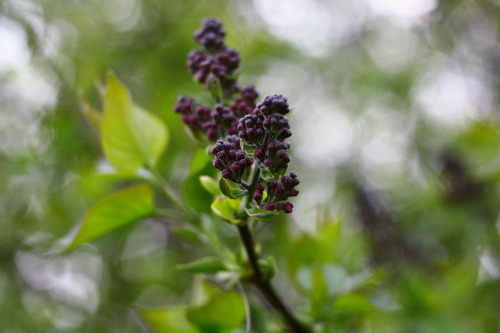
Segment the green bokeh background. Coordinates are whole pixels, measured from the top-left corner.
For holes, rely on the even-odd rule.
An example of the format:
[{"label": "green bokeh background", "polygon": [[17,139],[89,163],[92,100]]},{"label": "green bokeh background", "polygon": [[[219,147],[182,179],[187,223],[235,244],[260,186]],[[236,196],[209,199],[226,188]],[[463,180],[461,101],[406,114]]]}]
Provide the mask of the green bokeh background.
[{"label": "green bokeh background", "polygon": [[[172,232],[179,221],[149,220],[127,227],[63,256],[49,256],[46,251],[78,223],[89,207],[114,190],[130,183],[107,176],[98,135],[82,114],[79,100],[83,96],[98,109],[106,73],[111,69],[130,90],[135,102],[164,120],[170,132],[170,143],[159,165],[166,180],[198,211],[208,213],[211,197],[197,182],[198,175],[215,173],[211,167],[190,176],[188,166],[198,147],[189,137],[173,107],[179,94],[196,96],[199,101],[210,101],[186,71],[186,56],[195,46],[192,35],[205,17],[216,17],[224,22],[229,46],[238,50],[242,59],[241,84],[255,83],[261,94],[282,93],[288,96],[292,109],[292,168],[299,173],[301,195],[295,199],[296,211],[291,216],[258,226],[256,237],[265,255],[274,254],[280,271],[273,282],[289,304],[302,318],[314,322],[317,332],[498,332],[500,327],[497,310],[500,304],[500,247],[497,225],[500,174],[499,81],[500,4],[495,0],[443,1],[410,1],[406,8],[397,2],[368,0],[352,2],[317,0],[284,2],[272,1],[226,1],[108,0],[104,1],[2,0],[0,8],[0,92],[0,332],[150,332],[133,308],[189,303],[194,277],[174,267],[203,256],[207,249]],[[279,320],[262,308],[259,297],[250,295],[254,332],[280,331]],[[232,250],[238,249],[238,239],[232,227],[219,221],[214,227]]]}]

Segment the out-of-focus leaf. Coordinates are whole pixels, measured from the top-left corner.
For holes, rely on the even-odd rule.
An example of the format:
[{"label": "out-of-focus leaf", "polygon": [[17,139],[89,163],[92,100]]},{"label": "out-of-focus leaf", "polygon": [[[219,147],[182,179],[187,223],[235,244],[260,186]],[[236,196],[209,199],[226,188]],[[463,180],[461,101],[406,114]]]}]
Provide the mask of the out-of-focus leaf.
[{"label": "out-of-focus leaf", "polygon": [[102,145],[106,156],[110,163],[114,166],[121,172],[128,174],[133,174],[141,167],[146,165],[154,166],[165,148],[168,140],[168,132],[162,121],[153,115],[134,105],[131,100],[129,92],[125,87],[113,74],[109,74],[104,104],[104,115],[102,125]]},{"label": "out-of-focus leaf", "polygon": [[154,215],[155,211],[153,196],[153,191],[148,185],[136,185],[114,193],[100,201],[89,210],[85,216],[81,224],[69,244],[68,248],[73,248],[81,244],[95,239],[120,227],[147,217]]},{"label": "out-of-focus leaf", "polygon": [[183,240],[186,241],[199,244],[203,244],[207,242],[207,237],[200,231],[188,226],[185,227],[177,227],[171,228],[171,232]]},{"label": "out-of-focus leaf", "polygon": [[315,239],[309,235],[305,235],[299,239],[291,246],[286,267],[290,280],[301,290],[305,293],[311,292],[312,284],[312,267],[313,263],[319,260],[321,256],[320,249]]},{"label": "out-of-focus leaf", "polygon": [[220,195],[222,194],[219,188],[219,186],[218,182],[214,179],[208,176],[203,175],[199,177],[200,182],[204,189],[205,189],[210,193],[214,195]]},{"label": "out-of-focus leaf", "polygon": [[377,309],[369,300],[364,297],[360,295],[354,294],[346,294],[336,298],[333,309],[337,313],[364,313],[377,310]]},{"label": "out-of-focus leaf", "polygon": [[193,295],[191,303],[194,306],[201,306],[207,302],[211,298],[218,293],[222,292],[221,288],[214,282],[205,278],[196,275],[192,294]]},{"label": "out-of-focus leaf", "polygon": [[241,326],[245,318],[245,308],[243,300],[240,294],[235,291],[221,291],[221,292],[213,296],[204,304],[198,307],[191,308],[187,312],[187,318],[204,332],[225,332],[229,329],[237,328]]},{"label": "out-of-focus leaf", "polygon": [[80,96],[80,107],[84,115],[90,123],[91,124],[99,131],[101,131],[102,124],[103,118],[103,114],[91,106],[83,96]]},{"label": "out-of-focus leaf", "polygon": [[213,200],[213,195],[207,192],[202,185],[200,181],[200,175],[206,175],[211,167],[207,165],[205,168],[196,173],[191,174],[187,177],[182,185],[182,196],[186,204],[197,212],[210,213],[210,205]]},{"label": "out-of-focus leaf", "polygon": [[273,256],[271,256],[266,260],[262,260],[258,263],[261,267],[263,273],[266,278],[271,279],[278,271],[278,269],[275,260]]},{"label": "out-of-focus leaf", "polygon": [[175,307],[170,307],[158,309],[147,310],[143,309],[138,310],[139,313],[149,326],[157,333],[201,333],[201,331],[186,318],[186,306],[177,306]]},{"label": "out-of-focus leaf", "polygon": [[235,200],[224,197],[218,197],[211,206],[212,211],[217,215],[227,221],[234,223],[241,223],[244,218],[238,215],[238,211],[241,201],[242,200]]},{"label": "out-of-focus leaf", "polygon": [[241,189],[239,185],[231,181],[227,180],[226,180],[222,177],[220,177],[219,181],[219,185],[218,185],[220,192],[229,198],[234,199],[242,198],[248,194],[249,193],[245,190]]},{"label": "out-of-focus leaf", "polygon": [[216,257],[206,257],[186,264],[182,264],[177,266],[179,269],[187,271],[193,273],[205,273],[209,274],[227,270],[226,266],[222,260]]},{"label": "out-of-focus leaf", "polygon": [[201,170],[210,162],[210,158],[207,154],[205,150],[201,148],[196,151],[191,161],[190,167],[190,171],[191,173],[195,173]]}]

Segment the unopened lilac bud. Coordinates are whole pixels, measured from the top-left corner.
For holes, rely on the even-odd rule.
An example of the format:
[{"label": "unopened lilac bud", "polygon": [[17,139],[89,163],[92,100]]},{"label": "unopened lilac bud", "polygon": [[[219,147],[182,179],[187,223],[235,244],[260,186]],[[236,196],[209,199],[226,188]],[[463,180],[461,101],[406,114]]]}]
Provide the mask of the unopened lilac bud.
[{"label": "unopened lilac bud", "polygon": [[277,207],[276,203],[272,202],[270,202],[264,207],[266,210],[270,210],[271,211],[276,209]]},{"label": "unopened lilac bud", "polygon": [[227,169],[223,169],[221,175],[222,173],[222,177],[226,179],[232,180],[232,176],[231,172]]},{"label": "unopened lilac bud", "polygon": [[256,191],[255,193],[254,191],[253,198],[256,202],[260,204],[261,200],[262,202],[262,196],[263,198],[262,192],[258,191]]},{"label": "unopened lilac bud", "polygon": [[217,157],[220,159],[225,159],[227,157],[227,153],[224,151],[220,151],[217,153]]},{"label": "unopened lilac bud", "polygon": [[219,170],[221,170],[225,167],[224,166],[221,160],[217,157],[215,157],[212,162],[213,166]]},{"label": "unopened lilac bud", "polygon": [[294,205],[291,202],[287,202],[283,204],[279,204],[278,207],[281,211],[282,209],[286,214],[292,213]]},{"label": "unopened lilac bud", "polygon": [[299,190],[294,188],[291,190],[290,189],[289,195],[293,197],[297,196],[299,194]]},{"label": "unopened lilac bud", "polygon": [[238,163],[233,163],[232,165],[231,163],[231,168],[234,173],[237,174],[239,173],[240,169],[240,167]]}]

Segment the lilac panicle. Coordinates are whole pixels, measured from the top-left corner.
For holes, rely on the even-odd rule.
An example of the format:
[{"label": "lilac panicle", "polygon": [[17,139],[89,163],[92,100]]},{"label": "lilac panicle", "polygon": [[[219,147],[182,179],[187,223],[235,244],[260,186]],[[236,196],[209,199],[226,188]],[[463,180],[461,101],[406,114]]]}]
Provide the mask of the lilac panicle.
[{"label": "lilac panicle", "polygon": [[[294,206],[288,199],[297,196],[300,192],[295,188],[300,182],[296,173],[285,174],[290,160],[290,143],[285,140],[292,135],[289,122],[286,116],[290,111],[287,98],[279,94],[268,95],[261,102],[257,104],[258,92],[252,84],[242,89],[237,83],[236,74],[239,69],[240,59],[238,52],[224,45],[226,33],[220,21],[212,18],[204,20],[201,29],[194,34],[194,39],[202,48],[189,53],[187,64],[190,72],[198,82],[203,84],[206,90],[210,92],[216,103],[213,107],[200,105],[191,97],[180,96],[173,110],[182,115],[182,121],[195,133],[201,133],[209,140],[216,143],[210,150],[214,157],[212,163],[214,167],[221,171],[222,177],[239,184],[242,190],[246,190],[253,206],[272,211],[276,210],[292,213]],[[258,172],[247,172],[252,168]]]}]

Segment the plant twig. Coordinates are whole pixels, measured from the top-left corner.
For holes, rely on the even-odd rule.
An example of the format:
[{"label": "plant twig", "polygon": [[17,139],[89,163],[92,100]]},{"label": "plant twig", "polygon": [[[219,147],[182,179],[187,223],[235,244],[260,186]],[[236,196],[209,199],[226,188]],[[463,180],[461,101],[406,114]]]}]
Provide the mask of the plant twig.
[{"label": "plant twig", "polygon": [[258,262],[258,256],[255,250],[255,244],[250,230],[248,225],[237,226],[242,241],[244,245],[249,261],[251,267],[253,271],[249,281],[259,290],[262,295],[277,312],[283,317],[290,329],[290,333],[309,333],[312,331],[303,324],[297,320],[293,314],[278,295],[267,277],[263,274]]}]

